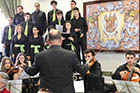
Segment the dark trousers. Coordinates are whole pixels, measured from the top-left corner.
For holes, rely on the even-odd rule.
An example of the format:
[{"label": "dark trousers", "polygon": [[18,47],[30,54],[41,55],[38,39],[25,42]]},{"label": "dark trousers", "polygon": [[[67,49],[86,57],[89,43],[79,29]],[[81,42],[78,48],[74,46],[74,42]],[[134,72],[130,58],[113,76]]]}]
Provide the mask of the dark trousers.
[{"label": "dark trousers", "polygon": [[[83,60],[83,63],[85,63],[84,52],[87,48],[87,42],[86,38],[81,38],[83,39],[79,39],[76,44],[77,54],[78,57],[81,62]],[[80,48],[82,51],[82,57],[83,59],[81,59],[80,54]]]},{"label": "dark trousers", "polygon": [[11,52],[10,49],[10,44],[6,45],[5,46],[5,55],[9,57]]}]

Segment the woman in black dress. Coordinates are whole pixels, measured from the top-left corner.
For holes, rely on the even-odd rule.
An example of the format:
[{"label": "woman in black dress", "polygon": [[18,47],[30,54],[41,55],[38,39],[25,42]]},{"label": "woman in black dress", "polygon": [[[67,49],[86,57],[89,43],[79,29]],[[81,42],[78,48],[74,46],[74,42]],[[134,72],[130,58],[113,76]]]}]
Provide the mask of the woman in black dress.
[{"label": "woman in black dress", "polygon": [[38,52],[43,51],[43,38],[39,35],[38,34],[39,31],[37,27],[33,27],[33,36],[30,37],[28,43],[28,48],[27,57],[30,61],[31,59],[32,64],[33,63],[35,54],[40,53]]},{"label": "woman in black dress", "polygon": [[21,25],[17,25],[16,30],[17,34],[16,32],[16,35],[13,36],[12,41],[12,59],[13,57],[15,61],[15,59],[19,52],[20,53],[25,53],[26,55],[26,52],[27,48],[26,50],[27,44],[27,38],[24,34],[22,28],[22,26]]},{"label": "woman in black dress", "polygon": [[63,38],[63,40],[62,47],[69,50],[76,51],[76,46],[75,48],[76,40],[76,35],[73,30],[71,26],[71,21],[66,21],[65,24],[65,28],[62,34]]}]

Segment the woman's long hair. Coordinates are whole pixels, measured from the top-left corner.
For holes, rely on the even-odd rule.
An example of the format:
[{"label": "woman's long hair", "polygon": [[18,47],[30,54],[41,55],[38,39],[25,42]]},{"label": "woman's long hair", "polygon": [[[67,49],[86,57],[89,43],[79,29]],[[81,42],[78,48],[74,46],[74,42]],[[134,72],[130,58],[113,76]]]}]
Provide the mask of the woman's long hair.
[{"label": "woman's long hair", "polygon": [[24,56],[25,60],[24,58],[24,63],[27,64],[27,60],[25,54],[21,53],[19,53],[16,58],[15,66],[20,65],[21,64],[19,58],[20,56]]},{"label": "woman's long hair", "polygon": [[8,57],[3,57],[1,63],[1,71],[6,72],[7,72],[6,67],[5,69],[5,64],[6,60],[9,60],[10,62],[11,68],[13,65],[13,64],[10,58]]},{"label": "woman's long hair", "polygon": [[21,27],[22,32],[21,30],[21,35],[23,35],[24,34],[23,29],[23,28],[19,23],[16,27],[16,36],[18,34],[17,29],[19,27]]}]

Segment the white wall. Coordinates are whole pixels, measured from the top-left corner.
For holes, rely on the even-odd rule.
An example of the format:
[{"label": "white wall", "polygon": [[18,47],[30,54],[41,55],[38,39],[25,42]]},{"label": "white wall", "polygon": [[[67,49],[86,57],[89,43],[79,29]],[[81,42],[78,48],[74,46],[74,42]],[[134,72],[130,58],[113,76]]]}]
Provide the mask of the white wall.
[{"label": "white wall", "polygon": [[[124,53],[120,53],[108,52],[101,52],[103,53],[98,53],[96,57],[100,62],[102,66],[102,70],[105,71],[114,71],[116,68],[117,67],[121,64],[125,62],[124,55]],[[52,9],[50,5],[50,1],[52,0],[22,0],[22,4],[24,7],[24,11],[27,12],[27,11],[31,13],[34,11],[34,2],[39,1],[41,5],[41,10],[45,11],[47,16],[47,12]],[[72,0],[57,0],[58,3],[57,8],[62,10],[65,15],[66,11],[70,10],[70,1]],[[92,1],[94,0],[76,0],[77,4],[77,8],[78,6],[82,15],[83,15],[83,2]]]}]

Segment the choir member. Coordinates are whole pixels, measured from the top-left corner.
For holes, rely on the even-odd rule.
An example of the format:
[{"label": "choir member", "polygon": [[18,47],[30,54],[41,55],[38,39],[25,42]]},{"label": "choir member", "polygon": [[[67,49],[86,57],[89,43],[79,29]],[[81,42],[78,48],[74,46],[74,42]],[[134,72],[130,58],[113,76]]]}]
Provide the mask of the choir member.
[{"label": "choir member", "polygon": [[77,49],[77,53],[80,61],[81,61],[80,52],[80,48],[81,46],[83,62],[85,62],[84,55],[83,51],[85,51],[87,47],[87,44],[86,33],[88,29],[87,23],[85,19],[84,18],[80,16],[79,8],[75,7],[73,10],[74,15],[74,19],[72,19],[72,26],[74,30],[75,34],[76,32],[77,38],[77,44],[76,45]]},{"label": "choir member", "polygon": [[41,35],[41,36],[46,32],[47,26],[46,16],[45,12],[41,11],[40,8],[40,4],[38,2],[34,4],[35,8],[35,10],[31,15],[31,19],[33,23],[39,30],[39,35]]},{"label": "choir member", "polygon": [[23,6],[19,5],[17,7],[17,13],[14,17],[14,19],[13,23],[16,25],[17,25],[23,22],[24,21],[24,17]]},{"label": "choir member", "polygon": [[5,48],[5,55],[9,57],[11,52],[10,43],[11,45],[11,40],[14,34],[15,30],[15,26],[13,24],[13,18],[11,17],[8,18],[9,25],[4,28],[4,33],[2,37],[2,40],[3,48]]},{"label": "choir member", "polygon": [[27,42],[27,38],[24,34],[22,28],[22,26],[21,25],[17,25],[16,28],[16,33],[17,31],[16,35],[13,36],[12,41],[12,58],[15,59],[18,54],[18,53],[23,52],[21,53],[26,53]]},{"label": "choir member", "polygon": [[34,34],[32,34],[32,30],[34,26],[34,25],[30,20],[30,13],[26,12],[28,13],[25,13],[24,17],[25,19],[25,21],[21,23],[21,25],[23,28],[24,35],[29,39],[30,36]]},{"label": "choir member", "polygon": [[73,11],[73,10],[76,6],[76,1],[72,0],[71,0],[70,7],[71,5],[71,10],[69,10],[66,14],[66,20],[72,20],[74,18]]},{"label": "choir member", "polygon": [[63,12],[59,10],[56,12],[57,19],[53,22],[54,27],[57,29],[57,30],[62,32],[64,27],[65,22],[64,21],[63,16]]},{"label": "choir member", "polygon": [[[51,3],[51,5],[53,9],[52,10],[48,12],[48,26],[53,25],[53,22],[55,22],[57,18],[56,16],[56,12],[59,10],[55,7],[57,7],[57,2],[54,0],[52,0]],[[62,12],[62,14],[63,14],[63,13]],[[63,19],[64,19],[64,18],[63,17]]]},{"label": "choir member", "polygon": [[69,50],[76,51],[76,46],[75,48],[76,40],[76,34],[71,30],[73,30],[71,26],[71,21],[66,21],[65,24],[65,28],[63,34],[62,32],[63,40],[62,47]]},{"label": "choir member", "polygon": [[33,63],[35,54],[39,53],[39,52],[43,51],[43,38],[39,35],[38,34],[39,31],[37,27],[33,27],[33,36],[30,37],[28,43],[28,49],[27,56],[30,61],[31,59],[32,64]]}]

